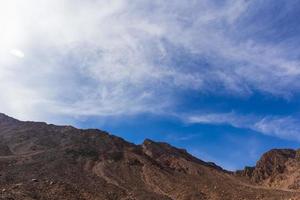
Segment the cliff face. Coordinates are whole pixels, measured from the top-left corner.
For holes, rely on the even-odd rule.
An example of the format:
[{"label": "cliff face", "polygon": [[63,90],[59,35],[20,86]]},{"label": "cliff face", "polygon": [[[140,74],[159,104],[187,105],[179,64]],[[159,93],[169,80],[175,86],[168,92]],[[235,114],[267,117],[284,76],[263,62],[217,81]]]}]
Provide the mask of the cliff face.
[{"label": "cliff face", "polygon": [[241,176],[248,177],[252,182],[260,185],[278,189],[284,189],[289,190],[287,189],[300,190],[300,150],[284,149],[274,149],[266,153],[265,153],[257,163],[255,167],[251,168],[246,168],[242,171],[238,172],[238,175]]},{"label": "cliff face", "polygon": [[175,148],[168,144],[146,140],[140,145],[134,145],[120,138],[99,130],[92,129],[82,130],[67,126],[58,126],[37,122],[21,122],[0,113],[0,199],[40,199],[47,200],[53,199],[120,200],[141,200],[148,199],[185,200],[218,199],[222,200],[243,199],[297,199],[297,190],[286,191],[282,190],[274,190],[257,185],[255,181],[259,183],[278,173],[285,173],[285,167],[290,160],[298,158],[296,152],[283,150],[279,158],[275,157],[263,159],[253,171],[245,173],[250,178],[245,178],[242,171],[239,176],[224,170],[220,167],[212,163],[207,163],[192,156],[182,149]]}]

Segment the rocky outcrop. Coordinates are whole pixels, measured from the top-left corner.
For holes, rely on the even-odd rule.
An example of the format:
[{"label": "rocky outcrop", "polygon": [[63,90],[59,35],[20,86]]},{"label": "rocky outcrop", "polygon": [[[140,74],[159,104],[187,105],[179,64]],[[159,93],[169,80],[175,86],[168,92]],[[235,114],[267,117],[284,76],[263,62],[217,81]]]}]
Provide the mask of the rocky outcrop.
[{"label": "rocky outcrop", "polygon": [[280,189],[291,190],[289,189],[296,190],[300,190],[300,162],[299,155],[300,151],[291,149],[274,149],[266,153],[265,153],[257,163],[255,167],[248,167],[243,170],[237,172],[236,175],[242,177],[246,177],[252,182],[261,185],[273,188]]},{"label": "rocky outcrop", "polygon": [[296,153],[297,152],[291,149],[274,149],[264,154],[258,162],[252,174],[252,179],[256,182],[260,182],[269,178],[271,178],[283,173],[287,167],[286,164],[289,159],[295,159]]}]

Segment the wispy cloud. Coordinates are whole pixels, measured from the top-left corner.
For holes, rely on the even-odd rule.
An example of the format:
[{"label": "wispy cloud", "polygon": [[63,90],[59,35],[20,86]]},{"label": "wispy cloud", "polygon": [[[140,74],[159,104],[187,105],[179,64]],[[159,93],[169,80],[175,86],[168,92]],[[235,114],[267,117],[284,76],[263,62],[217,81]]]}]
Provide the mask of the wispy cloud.
[{"label": "wispy cloud", "polygon": [[298,118],[288,117],[265,117],[259,121],[254,125],[254,129],[258,131],[263,133],[272,135],[288,139],[295,139],[300,140],[300,128],[299,123],[300,125],[300,121]]},{"label": "wispy cloud", "polygon": [[[280,44],[267,44],[257,41],[253,38],[242,39],[239,32],[243,15],[249,15],[249,8],[255,4],[245,0],[228,0],[223,3],[207,0],[184,2],[179,0],[173,1],[130,1],[122,0],[102,1],[98,0],[76,1],[47,0],[33,1],[2,0],[0,4],[0,27],[6,27],[0,34],[0,90],[0,111],[22,118],[44,119],[51,115],[82,116],[100,116],[130,114],[145,112],[169,112],[177,101],[176,93],[181,90],[192,90],[196,92],[208,92],[212,94],[249,95],[255,90],[288,98],[300,89],[299,80],[299,60],[286,54],[287,46]],[[184,58],[188,62],[180,63]],[[271,129],[261,125],[265,129]]]},{"label": "wispy cloud", "polygon": [[232,112],[228,113],[222,113],[204,114],[196,115],[184,116],[183,120],[184,120],[188,123],[196,123],[222,125],[229,125],[238,128],[244,128],[259,132],[264,134],[286,139],[292,140],[296,139],[300,141],[300,121],[298,118],[290,116],[265,116],[247,115],[243,115]]}]

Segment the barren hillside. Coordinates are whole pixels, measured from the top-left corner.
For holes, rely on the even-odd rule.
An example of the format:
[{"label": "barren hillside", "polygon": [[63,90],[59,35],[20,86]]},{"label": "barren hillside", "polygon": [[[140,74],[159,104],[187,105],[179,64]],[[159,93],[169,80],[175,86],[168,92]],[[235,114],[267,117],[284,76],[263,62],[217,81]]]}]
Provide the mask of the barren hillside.
[{"label": "barren hillside", "polygon": [[142,145],[136,145],[102,131],[93,129],[83,130],[68,126],[58,126],[37,122],[21,122],[0,113],[0,199],[21,200],[37,199],[46,200],[54,199],[83,200],[164,200],[219,200],[260,199],[279,200],[300,199],[300,193],[298,193],[300,178],[300,168],[298,152],[293,150],[274,150],[264,155],[255,168],[250,168],[235,173],[229,172],[214,164],[205,162],[194,157],[184,150],[173,147],[169,144],[156,142],[146,139]]}]

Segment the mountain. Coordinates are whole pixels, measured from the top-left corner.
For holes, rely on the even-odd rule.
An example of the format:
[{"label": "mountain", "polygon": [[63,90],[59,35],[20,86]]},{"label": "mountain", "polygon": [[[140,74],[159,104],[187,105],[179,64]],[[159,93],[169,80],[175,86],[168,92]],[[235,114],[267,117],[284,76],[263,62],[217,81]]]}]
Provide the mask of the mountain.
[{"label": "mountain", "polygon": [[237,173],[241,176],[246,176],[254,183],[276,189],[295,190],[300,190],[300,150],[286,149],[273,149],[262,156],[255,167],[248,167],[241,171]]},{"label": "mountain", "polygon": [[40,122],[25,122],[14,119],[0,113],[0,199],[13,200],[30,200],[34,199],[47,200],[176,200],[247,200],[263,199],[267,200],[300,199],[300,195],[297,184],[300,179],[297,175],[300,171],[298,164],[298,152],[293,150],[273,150],[265,154],[260,160],[255,167],[236,172],[230,172],[225,170],[213,163],[205,162],[189,154],[186,150],[176,148],[166,143],[157,142],[147,139],[140,145],[136,145],[102,131],[94,129],[81,130],[70,126],[57,126]]}]

